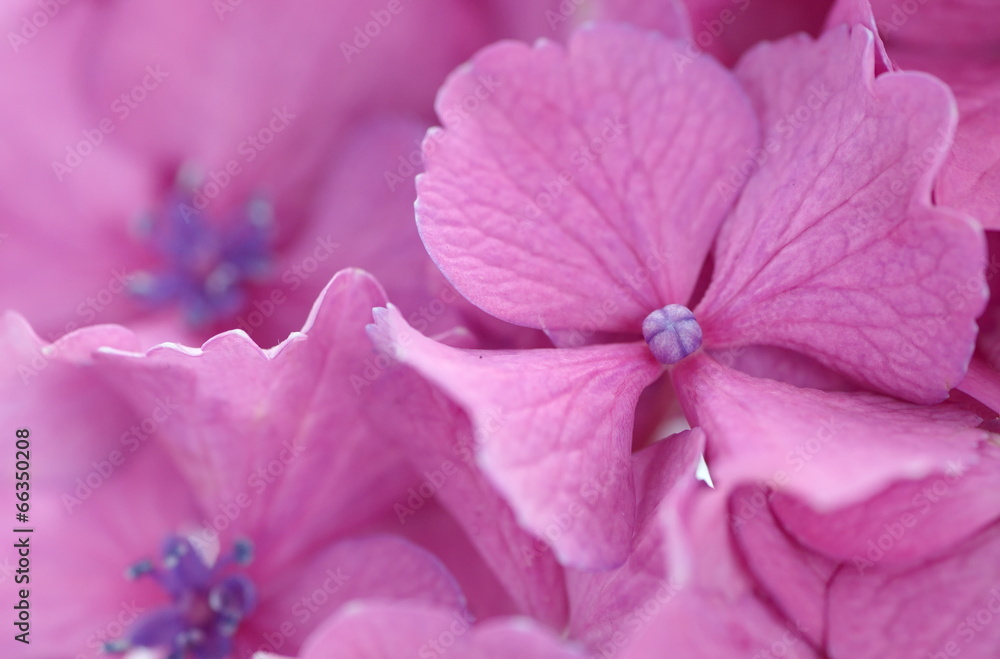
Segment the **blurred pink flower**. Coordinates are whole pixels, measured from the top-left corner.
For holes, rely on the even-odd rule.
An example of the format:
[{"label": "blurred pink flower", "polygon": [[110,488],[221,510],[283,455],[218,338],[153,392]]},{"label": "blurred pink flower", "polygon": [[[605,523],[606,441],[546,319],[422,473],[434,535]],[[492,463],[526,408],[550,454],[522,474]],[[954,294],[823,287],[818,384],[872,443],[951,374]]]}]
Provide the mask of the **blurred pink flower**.
[{"label": "blurred pink flower", "polygon": [[[506,659],[513,656],[522,659],[583,659],[588,656],[578,647],[564,642],[551,630],[540,626],[529,619],[511,619],[493,620],[474,626],[470,620],[457,611],[406,602],[359,602],[346,607],[322,625],[309,639],[300,654],[296,655],[299,659],[330,659],[362,656],[368,659],[397,659],[401,657],[434,657],[438,659]],[[283,659],[277,655],[263,655],[264,659]]]},{"label": "blurred pink flower", "polygon": [[0,161],[8,182],[0,198],[4,219],[0,277],[20,284],[4,288],[0,308],[19,310],[50,341],[78,327],[99,322],[130,323],[148,345],[165,339],[197,344],[219,331],[241,327],[263,345],[273,345],[299,326],[325,282],[341,267],[366,267],[377,273],[408,314],[446,326],[461,305],[423,253],[412,220],[413,176],[420,167],[419,139],[430,120],[433,95],[446,73],[495,36],[486,9],[458,0],[411,4],[314,0],[292,6],[184,1],[161,7],[85,0],[63,6],[39,28],[24,28],[39,9],[35,2],[15,2],[3,12],[4,32],[19,36],[0,66],[0,79],[14,102],[2,112],[8,144]]},{"label": "blurred pink flower", "polygon": [[[205,659],[247,655],[259,649],[294,652],[311,629],[342,603],[361,597],[410,599],[464,611],[466,602],[458,583],[434,555],[385,529],[400,529],[393,506],[417,480],[408,464],[364,418],[368,398],[356,394],[352,378],[363,372],[373,352],[363,329],[373,307],[386,301],[375,280],[355,270],[336,275],[319,299],[304,329],[271,350],[262,350],[237,331],[219,335],[198,350],[166,344],[141,354],[136,337],[123,327],[101,326],[80,330],[51,345],[38,339],[19,315],[6,316],[0,341],[4,363],[45,365],[27,386],[11,370],[4,374],[1,392],[19,405],[3,412],[9,426],[30,419],[33,442],[31,523],[37,528],[30,587],[34,616],[30,646],[18,650],[21,657],[92,656],[143,646]],[[465,546],[455,535],[439,525],[437,543]],[[4,589],[5,602],[15,596],[15,589]]]},{"label": "blurred pink flower", "polygon": [[[568,600],[568,617],[561,620],[541,619],[529,615],[499,616],[483,621],[472,620],[460,610],[432,609],[403,602],[386,606],[376,602],[356,602],[340,610],[312,634],[299,656],[305,659],[364,656],[392,658],[405,655],[449,657],[505,657],[523,653],[530,657],[612,657],[628,646],[635,634],[656,617],[657,609],[677,594],[667,573],[666,549],[668,544],[661,521],[693,483],[694,469],[704,444],[701,432],[688,430],[635,454],[633,468],[639,494],[639,525],[629,560],[620,568],[605,572],[567,571],[567,582],[559,588]],[[468,521],[479,496],[455,497],[449,481],[440,492],[458,516]],[[523,569],[529,569],[535,561],[544,560],[548,548],[534,544],[529,551],[509,534],[500,532],[520,555]],[[493,523],[486,526],[470,533],[482,535],[494,534]],[[572,505],[567,510],[567,518],[576,514]]]},{"label": "blurred pink flower", "polygon": [[[728,361],[751,345],[768,345],[796,352],[864,387],[921,403],[939,402],[964,375],[975,337],[975,319],[985,303],[983,232],[958,213],[929,204],[931,178],[945,156],[920,161],[924,149],[955,126],[953,102],[945,86],[923,75],[894,73],[872,78],[873,35],[864,28],[833,30],[817,41],[800,36],[756,48],[730,73],[706,57],[688,58],[680,42],[618,26],[599,25],[575,33],[568,46],[503,44],[487,49],[448,81],[437,101],[446,128],[428,134],[427,171],[418,182],[417,222],[430,255],[457,289],[477,306],[508,322],[546,330],[561,349],[485,353],[436,344],[413,331],[395,309],[378,314],[377,343],[441,388],[481,427],[489,410],[497,408],[506,421],[490,444],[479,448],[478,464],[503,494],[526,529],[539,536],[563,507],[595,483],[598,495],[573,526],[553,542],[555,554],[567,566],[607,569],[623,562],[634,527],[634,511],[616,503],[633,500],[629,461],[636,398],[669,365],[703,346]],[[450,121],[450,110],[488,81],[498,89],[470,121]],[[714,240],[710,283],[702,270]],[[674,389],[688,386],[678,371]]]}]

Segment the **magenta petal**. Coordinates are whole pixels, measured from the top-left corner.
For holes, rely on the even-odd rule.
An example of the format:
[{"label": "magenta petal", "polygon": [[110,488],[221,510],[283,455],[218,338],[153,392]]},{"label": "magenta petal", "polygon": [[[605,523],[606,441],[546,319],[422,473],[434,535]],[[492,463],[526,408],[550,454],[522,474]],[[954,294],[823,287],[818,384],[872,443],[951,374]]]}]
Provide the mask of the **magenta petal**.
[{"label": "magenta petal", "polygon": [[879,563],[912,564],[931,554],[942,552],[971,536],[1000,516],[1000,502],[984,493],[1000,491],[1000,451],[987,443],[982,453],[963,462],[958,460],[921,480],[900,480],[877,495],[856,504],[833,511],[818,513],[801,502],[788,497],[776,497],[771,504],[786,530],[802,543],[826,555],[864,569],[865,561]]},{"label": "magenta petal", "polygon": [[707,356],[696,355],[675,367],[674,382],[687,414],[708,434],[708,459],[716,485],[729,488],[742,481],[765,482],[768,488],[796,493],[820,511],[857,502],[878,492],[898,479],[919,478],[944,470],[953,462],[975,463],[977,446],[988,434],[976,428],[979,418],[952,405],[920,406],[873,394],[836,392],[801,389],[771,380],[754,378],[725,367]]},{"label": "magenta petal", "polygon": [[1000,649],[1000,627],[997,623],[1000,607],[1000,563],[996,560],[1000,547],[1000,523],[995,525],[945,554],[926,561],[920,566],[861,573],[852,566],[844,568],[831,583],[828,599],[828,647],[830,656],[848,656],[860,659],[873,659],[890,656],[911,657],[995,657]]},{"label": "magenta petal", "polygon": [[623,659],[657,659],[664,656],[664,649],[668,647],[671,656],[701,659],[713,659],[717,657],[758,657],[777,656],[797,658],[816,658],[816,654],[794,621],[788,620],[759,597],[753,581],[745,571],[730,538],[725,506],[727,493],[705,487],[688,487],[686,495],[660,513],[664,537],[669,539],[667,554],[674,585],[661,596],[649,598],[644,604],[642,612],[631,621],[630,628],[635,631],[635,638],[626,640],[624,652],[617,655]]},{"label": "magenta petal", "polygon": [[[400,453],[407,455],[421,478],[393,507],[394,517],[406,532],[423,521],[427,500],[432,497],[441,502],[461,526],[490,569],[495,573],[515,605],[513,611],[526,614],[555,628],[565,626],[567,608],[563,570],[546,542],[535,537],[519,525],[512,508],[476,463],[477,448],[472,424],[465,412],[417,373],[408,369],[395,371],[380,381],[377,399],[382,403],[370,410],[386,427],[385,435],[396,440]],[[491,423],[499,423],[500,415],[491,417]]]},{"label": "magenta petal", "polygon": [[872,34],[860,26],[851,33],[837,28],[816,42],[801,37],[759,47],[742,59],[738,72],[770,131],[765,137],[762,163],[747,185],[735,211],[720,231],[713,282],[695,313],[703,329],[705,346],[715,348],[758,343],[796,349],[868,386],[915,402],[939,402],[964,375],[975,337],[975,320],[987,299],[983,278],[985,248],[982,232],[963,216],[929,205],[931,180],[944,158],[955,120],[954,101],[942,83],[921,74],[889,73],[872,80]]},{"label": "magenta petal", "polygon": [[643,29],[654,30],[669,38],[691,40],[691,29],[689,16],[686,8],[681,0],[597,0],[595,4],[596,20],[614,22],[624,22]]},{"label": "magenta petal", "polygon": [[567,49],[543,40],[534,47],[504,42],[480,52],[467,67],[459,69],[442,88],[436,104],[445,130],[431,130],[424,144],[428,172],[418,179],[417,217],[425,246],[450,281],[473,303],[497,317],[520,325],[551,330],[583,328],[637,333],[646,314],[670,302],[686,303],[718,226],[738,190],[718,190],[715,184],[757,144],[757,125],[744,96],[729,74],[709,58],[685,58],[682,44],[623,26],[598,25],[575,32]]},{"label": "magenta petal", "polygon": [[698,428],[673,435],[635,454],[633,460],[638,499],[637,529],[628,561],[614,571],[592,572],[568,570],[567,585],[572,608],[568,630],[570,637],[586,643],[593,651],[607,653],[609,649],[625,645],[635,635],[637,624],[651,615],[649,610],[655,610],[675,594],[677,586],[676,579],[667,574],[665,549],[668,541],[661,524],[660,515],[663,509],[675,505],[676,493],[688,490],[693,483],[697,464],[704,446],[704,435]]},{"label": "magenta petal", "polygon": [[218,335],[198,350],[166,344],[143,354],[105,351],[100,360],[104,370],[138,410],[151,410],[158,399],[171,401],[172,409],[155,426],[211,517],[204,524],[239,501],[257,502],[265,496],[268,505],[242,505],[237,523],[242,533],[275,541],[288,560],[296,559],[297,552],[386,510],[404,488],[410,471],[363,420],[363,406],[352,378],[363,372],[372,350],[364,329],[373,306],[384,303],[384,294],[371,276],[354,269],[338,273],[319,297],[304,328],[276,347],[264,352],[238,330]]},{"label": "magenta petal", "polygon": [[[0,401],[0,419],[9,429],[23,428],[45,440],[35,443],[36,462],[31,477],[37,484],[72,491],[79,466],[107,460],[110,451],[130,448],[130,427],[141,420],[121,397],[88,366],[94,351],[103,346],[129,350],[138,348],[133,333],[118,326],[94,326],[75,331],[49,344],[38,337],[25,319],[16,313],[9,312],[0,316]],[[68,427],[77,428],[71,441],[58,442],[51,439],[64,437]]]},{"label": "magenta petal", "polygon": [[[423,607],[440,607],[447,610],[465,611],[464,597],[453,577],[434,555],[399,537],[390,535],[375,535],[342,541],[316,552],[292,570],[281,559],[269,563],[268,557],[262,555],[260,564],[252,566],[267,586],[267,594],[238,636],[242,652],[236,656],[250,656],[251,651],[276,650],[274,639],[281,638],[294,648],[299,647],[314,629],[345,605],[358,599],[403,600],[418,603]],[[295,634],[289,638],[275,633],[283,621],[294,623]],[[284,644],[280,649],[289,650]]]},{"label": "magenta petal", "polygon": [[690,47],[694,53],[708,53],[729,66],[735,64],[743,53],[761,41],[774,40],[800,32],[815,34],[819,32],[831,0],[811,0],[804,2],[800,0],[683,0],[690,14],[692,36]]},{"label": "magenta petal", "polygon": [[[733,539],[745,559],[746,568],[751,577],[768,590],[769,597],[785,615],[796,620],[804,634],[815,644],[821,645],[826,624],[824,606],[828,583],[839,567],[839,563],[824,556],[815,554],[802,547],[781,524],[765,501],[767,496],[759,485],[745,486],[734,492],[729,502],[730,526]],[[836,533],[854,535],[854,529],[838,528]],[[753,512],[752,517],[744,517],[748,505]]]},{"label": "magenta petal", "polygon": [[375,310],[376,324],[370,330],[375,343],[445,391],[472,419],[476,435],[476,462],[510,503],[523,527],[549,542],[562,563],[584,568],[615,567],[625,560],[633,531],[635,504],[629,454],[636,401],[640,393],[662,370],[643,343],[619,344],[586,348],[491,352],[455,349],[436,343],[409,327],[394,307]]},{"label": "magenta petal", "polygon": [[492,620],[477,626],[467,612],[403,602],[395,603],[361,601],[344,609],[341,613],[327,620],[308,641],[300,657],[304,659],[398,659],[402,657],[434,657],[438,659],[507,659],[512,656],[521,659],[582,659],[585,655],[572,645],[562,642],[551,630],[543,629],[529,619],[512,618]]},{"label": "magenta petal", "polygon": [[[210,172],[224,168],[230,160],[240,163],[243,173],[222,189],[219,199],[237,200],[267,182],[270,195],[281,194],[272,184],[283,186],[326,161],[333,140],[351,118],[378,109],[423,110],[446,73],[486,39],[474,8],[459,0],[437,0],[391,15],[382,0],[349,1],[306,0],[293,7],[278,8],[251,4],[181,0],[168,7],[100,5],[95,21],[100,27],[86,44],[85,71],[100,70],[101,76],[87,75],[94,107],[107,115],[109,106],[117,123],[114,138],[159,161],[191,160]],[[135,109],[121,100],[123,92],[143,83],[154,88]],[[250,142],[262,129],[283,123],[282,133],[261,150]],[[427,40],[428,32],[439,28],[442,20],[449,21],[450,28]],[[380,38],[370,39],[370,22],[376,26]],[[378,20],[391,22],[381,29]]]}]

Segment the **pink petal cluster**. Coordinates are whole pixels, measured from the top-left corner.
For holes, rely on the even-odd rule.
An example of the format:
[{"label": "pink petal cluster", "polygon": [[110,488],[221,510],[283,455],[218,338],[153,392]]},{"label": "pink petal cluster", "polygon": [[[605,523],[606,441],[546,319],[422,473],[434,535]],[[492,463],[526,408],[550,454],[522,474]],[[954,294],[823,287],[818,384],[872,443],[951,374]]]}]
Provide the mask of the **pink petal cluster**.
[{"label": "pink petal cluster", "polygon": [[0,76],[17,102],[5,109],[3,277],[0,324],[0,418],[13,450],[0,462],[15,524],[0,560],[0,599],[10,618],[2,656],[191,659],[476,658],[883,658],[1000,657],[1000,308],[990,294],[998,255],[998,6],[968,1],[605,0],[552,2],[315,0],[289,7],[221,0],[148,8],[112,2],[16,3],[0,11],[14,57],[0,61]]}]

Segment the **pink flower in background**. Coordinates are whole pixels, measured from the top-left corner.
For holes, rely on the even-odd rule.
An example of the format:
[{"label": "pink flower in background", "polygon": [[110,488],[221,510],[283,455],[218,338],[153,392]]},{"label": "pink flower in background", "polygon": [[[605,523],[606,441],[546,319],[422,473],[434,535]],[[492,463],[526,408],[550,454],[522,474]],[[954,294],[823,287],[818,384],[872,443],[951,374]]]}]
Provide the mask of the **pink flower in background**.
[{"label": "pink flower in background", "polygon": [[[417,220],[428,251],[455,287],[479,307],[506,321],[546,330],[562,349],[515,352],[461,351],[418,336],[394,309],[377,315],[377,342],[444,390],[483,427],[487,410],[498,408],[507,420],[479,450],[478,464],[509,501],[526,529],[540,535],[569,501],[579,501],[586,511],[552,544],[559,561],[576,567],[609,568],[624,561],[634,526],[634,510],[617,507],[632,487],[628,464],[635,403],[642,388],[700,346],[727,359],[753,345],[790,349],[868,388],[922,403],[942,401],[964,374],[975,336],[975,319],[984,305],[982,232],[962,214],[929,205],[930,180],[946,153],[927,163],[918,156],[956,121],[946,87],[924,75],[888,74],[872,80],[873,36],[863,28],[834,30],[818,41],[797,37],[753,50],[732,76],[705,57],[687,59],[679,43],[620,27],[596,26],[577,33],[567,47],[502,45],[486,50],[448,82],[437,103],[452,141],[427,152],[428,171],[418,182]],[[448,110],[486,75],[499,81],[498,92],[471,121],[449,126]],[[704,294],[695,288],[717,231],[710,281]],[[688,386],[681,370],[673,375],[675,390]]]},{"label": "pink flower in background", "polygon": [[[403,656],[479,657],[508,656],[513,652],[549,657],[613,656],[630,645],[635,635],[654,619],[659,608],[678,594],[672,578],[667,576],[667,538],[663,531],[660,517],[670,517],[680,498],[694,481],[694,468],[704,444],[700,431],[688,431],[635,454],[633,464],[639,498],[639,528],[629,560],[620,568],[606,572],[567,571],[563,592],[568,597],[569,617],[559,621],[517,616],[496,616],[486,620],[472,620],[460,611],[400,603],[387,606],[374,602],[356,602],[341,609],[323,624],[304,645],[300,658],[372,656],[385,658]],[[463,501],[443,489],[441,493],[460,518],[471,519],[468,514],[480,497],[467,495]],[[544,560],[547,548],[527,550],[512,543],[522,553],[523,569],[529,569],[535,561]],[[488,526],[472,534],[489,535],[495,532]],[[563,630],[558,641],[554,631]]]},{"label": "pink flower in background", "polygon": [[[519,619],[492,621],[473,627],[470,621],[455,611],[403,602],[393,603],[372,602],[353,604],[326,622],[312,635],[299,655],[299,659],[330,659],[352,657],[365,657],[369,659],[394,659],[400,657],[426,657],[474,659],[503,659],[513,656],[529,659],[582,659],[587,656],[579,647],[561,641],[553,631],[541,627],[529,620]],[[283,659],[276,655],[264,655],[265,659]]]},{"label": "pink flower in background", "polygon": [[[28,416],[34,438],[31,521],[35,526],[31,596],[35,614],[30,646],[17,651],[19,657],[94,656],[141,646],[205,659],[247,655],[259,649],[294,652],[312,628],[341,604],[359,597],[407,599],[464,610],[466,601],[458,583],[435,556],[387,530],[401,530],[392,507],[416,480],[400,453],[392,451],[364,418],[366,399],[355,394],[351,378],[362,371],[371,349],[363,328],[373,306],[384,303],[384,295],[371,278],[354,270],[337,275],[319,299],[304,330],[266,352],[235,331],[212,338],[200,351],[167,344],[141,354],[135,336],[123,328],[104,326],[79,330],[52,346],[37,339],[20,316],[7,315],[2,340],[5,363],[16,364],[48,355],[51,361],[27,390],[13,372],[3,380],[3,396],[23,402],[19,408],[4,410],[5,424]],[[48,418],[38,415],[66,393],[83,396],[78,405],[66,404]],[[443,535],[436,542],[462,545],[461,539]],[[15,590],[4,589],[9,606]]]},{"label": "pink flower in background", "polygon": [[[10,139],[2,161],[8,183],[0,200],[4,218],[0,277],[21,283],[3,290],[0,307],[18,310],[50,341],[75,328],[100,322],[127,322],[141,333],[145,346],[165,339],[197,344],[219,331],[239,327],[271,346],[300,325],[318,293],[336,270],[349,266],[370,267],[409,313],[449,328],[447,318],[468,310],[438,276],[420,246],[412,222],[412,176],[419,165],[419,139],[430,120],[432,95],[447,73],[478,47],[495,38],[486,9],[455,0],[407,5],[380,28],[386,4],[315,0],[291,8],[246,3],[220,12],[211,2],[187,1],[160,8],[90,0],[65,6],[0,64],[0,77],[17,103],[7,106],[4,124]],[[19,35],[23,18],[39,8],[25,1],[5,12],[7,28]],[[427,43],[424,34],[437,29],[440,35]]]}]

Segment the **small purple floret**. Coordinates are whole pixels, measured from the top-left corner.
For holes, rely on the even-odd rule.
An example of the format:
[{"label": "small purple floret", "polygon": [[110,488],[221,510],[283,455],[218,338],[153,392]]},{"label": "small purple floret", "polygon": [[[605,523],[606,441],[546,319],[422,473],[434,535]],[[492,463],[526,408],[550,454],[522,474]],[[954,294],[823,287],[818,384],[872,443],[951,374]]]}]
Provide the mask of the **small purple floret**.
[{"label": "small purple floret", "polygon": [[154,271],[137,274],[131,282],[131,292],[152,306],[179,305],[190,325],[197,327],[222,319],[239,311],[245,303],[247,285],[262,281],[268,273],[271,260],[271,207],[265,202],[256,199],[237,209],[231,217],[211,220],[199,209],[190,189],[180,184],[165,199],[160,211],[143,218],[138,229],[152,249],[158,253],[161,266]]},{"label": "small purple floret", "polygon": [[136,647],[166,650],[168,659],[193,657],[197,659],[223,659],[231,654],[233,648],[232,639],[240,623],[253,609],[256,603],[256,592],[251,580],[230,568],[248,564],[252,558],[252,548],[248,541],[238,541],[230,554],[221,556],[212,566],[208,566],[187,538],[171,535],[164,541],[161,564],[157,567],[149,560],[141,560],[125,572],[129,579],[149,577],[155,580],[171,598],[171,604],[143,615],[128,629],[125,638],[105,644],[105,652],[122,653]]},{"label": "small purple floret", "polygon": [[661,363],[667,365],[676,364],[699,348],[702,342],[702,331],[692,312],[683,305],[671,304],[649,314],[643,322],[642,328],[644,337],[656,359]]}]

